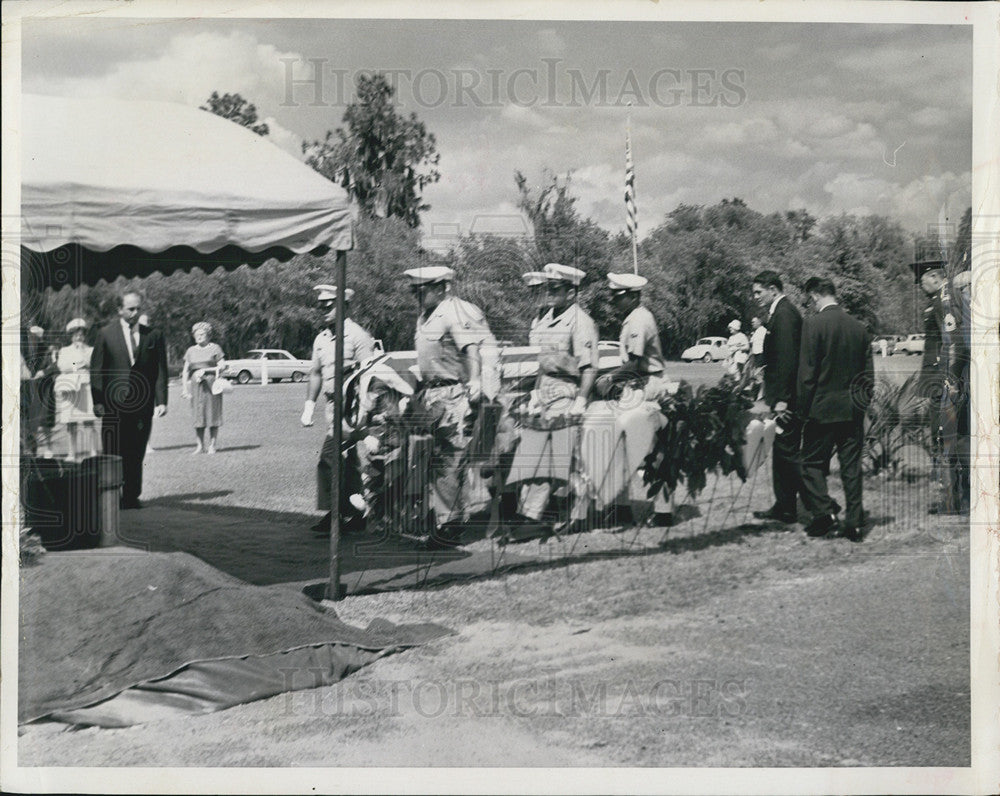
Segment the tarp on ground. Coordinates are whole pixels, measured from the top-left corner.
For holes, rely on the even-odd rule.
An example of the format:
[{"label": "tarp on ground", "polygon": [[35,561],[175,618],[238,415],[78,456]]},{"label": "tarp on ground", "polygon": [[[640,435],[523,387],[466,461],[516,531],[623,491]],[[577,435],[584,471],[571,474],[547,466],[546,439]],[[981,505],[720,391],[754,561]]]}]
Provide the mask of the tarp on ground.
[{"label": "tarp on ground", "polygon": [[346,192],[276,145],[236,123],[197,108],[174,103],[25,95],[21,98],[21,236],[23,281],[31,288],[56,287],[175,270],[226,268],[325,249],[350,250],[353,246],[352,220]]},{"label": "tarp on ground", "polygon": [[[252,658],[263,658],[272,673],[284,668],[274,656],[308,648],[340,647],[317,655],[324,656],[329,681],[338,679],[382,654],[421,644],[452,632],[438,625],[396,625],[377,619],[363,629],[340,622],[335,612],[291,589],[275,586],[251,586],[183,553],[115,554],[110,550],[81,555],[46,555],[37,565],[22,567],[20,589],[19,688],[19,722],[26,722],[102,702],[134,686],[163,679],[191,665],[213,661],[232,661],[233,665],[208,669],[223,675],[199,689],[185,685],[187,695],[206,696],[220,707],[231,703],[232,692],[255,698],[323,683],[301,682],[276,690],[260,681],[274,678],[253,665]],[[236,659],[251,661],[249,668]]]}]

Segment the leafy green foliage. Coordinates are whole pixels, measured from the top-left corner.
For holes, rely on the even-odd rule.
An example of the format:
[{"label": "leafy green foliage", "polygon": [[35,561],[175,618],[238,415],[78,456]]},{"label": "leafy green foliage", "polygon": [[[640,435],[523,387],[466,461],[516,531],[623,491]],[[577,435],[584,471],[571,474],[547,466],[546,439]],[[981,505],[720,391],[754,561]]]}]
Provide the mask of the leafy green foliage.
[{"label": "leafy green foliage", "polygon": [[269,128],[266,123],[258,123],[257,107],[243,98],[239,93],[231,94],[227,93],[221,96],[214,90],[205,105],[200,106],[201,109],[235,122],[261,136],[268,136]]},{"label": "leafy green foliage", "polygon": [[915,446],[923,450],[930,456],[933,451],[930,420],[928,409],[929,399],[921,391],[921,374],[916,372],[899,385],[884,381],[877,382],[867,411],[863,453],[863,464],[865,472],[870,475],[881,474],[897,475],[905,461],[905,449],[910,446]]},{"label": "leafy green foliage", "polygon": [[430,207],[421,201],[423,189],[440,179],[435,138],[418,119],[414,112],[407,118],[397,113],[392,102],[395,90],[382,74],[360,75],[356,85],[356,100],[348,105],[343,118],[346,127],[327,132],[324,140],[303,144],[306,162],[323,175],[345,188],[365,213],[382,218],[393,216],[401,218],[411,227],[419,227],[421,212]]},{"label": "leafy green foliage", "polygon": [[715,387],[702,386],[695,392],[687,382],[682,381],[676,394],[661,399],[660,407],[667,420],[665,424],[657,433],[653,449],[644,462],[644,482],[649,485],[648,494],[652,496],[665,486],[672,492],[682,482],[691,494],[696,496],[706,485],[709,471],[727,475],[734,472],[745,482],[747,475],[742,455],[752,398],[746,389],[741,389],[731,376],[725,376]]}]

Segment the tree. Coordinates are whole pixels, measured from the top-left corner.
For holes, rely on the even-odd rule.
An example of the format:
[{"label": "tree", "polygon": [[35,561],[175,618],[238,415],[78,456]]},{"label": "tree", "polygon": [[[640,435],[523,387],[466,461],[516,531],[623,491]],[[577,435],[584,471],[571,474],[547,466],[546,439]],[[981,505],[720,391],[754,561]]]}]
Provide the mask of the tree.
[{"label": "tree", "polygon": [[414,113],[407,118],[396,113],[392,101],[395,91],[382,74],[360,76],[356,83],[356,100],[348,105],[343,118],[346,127],[327,132],[324,140],[302,143],[307,163],[328,178],[344,187],[365,213],[379,217],[400,216],[411,228],[419,227],[421,212],[430,207],[421,201],[423,189],[439,180],[436,140]]},{"label": "tree", "polygon": [[258,135],[265,136],[270,132],[267,123],[257,123],[258,119],[256,107],[243,98],[239,93],[231,94],[227,93],[221,96],[214,90],[211,96],[207,101],[207,105],[201,105],[200,109],[208,111],[223,118],[233,121],[249,129]]}]

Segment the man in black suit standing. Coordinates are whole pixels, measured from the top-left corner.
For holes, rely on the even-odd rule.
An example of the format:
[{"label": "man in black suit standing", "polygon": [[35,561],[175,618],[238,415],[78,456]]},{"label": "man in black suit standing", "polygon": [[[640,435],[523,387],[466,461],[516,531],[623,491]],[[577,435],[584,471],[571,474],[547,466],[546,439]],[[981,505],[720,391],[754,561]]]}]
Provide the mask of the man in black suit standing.
[{"label": "man in black suit standing", "polygon": [[753,515],[759,519],[774,520],[788,524],[795,523],[797,514],[797,497],[801,489],[801,470],[799,454],[801,422],[796,406],[796,390],[802,323],[801,315],[792,302],[784,295],[782,280],[776,272],[768,270],[760,272],[754,279],[752,287],[754,299],[767,314],[763,356],[763,398],[774,414],[781,433],[775,436],[772,451],[772,475],[775,503],[765,511],[755,511]]},{"label": "man in black suit standing", "polygon": [[142,297],[134,291],[127,291],[119,297],[118,317],[100,330],[93,351],[91,361],[91,388],[95,412],[102,420],[102,441],[105,454],[118,455],[122,460],[124,482],[121,505],[125,509],[140,508],[139,496],[142,488],[142,466],[154,413],[158,418],[166,414],[167,394],[167,369],[165,345],[161,333],[138,322],[142,309]]},{"label": "man in black suit standing", "polygon": [[798,405],[804,419],[802,450],[803,500],[813,519],[805,529],[810,536],[828,536],[838,531],[837,508],[828,493],[826,480],[832,451],[836,448],[846,500],[846,513],[842,533],[852,541],[861,541],[863,520],[861,459],[863,444],[863,422],[874,385],[874,367],[869,333],[863,324],[849,315],[837,304],[834,285],[828,278],[812,277],[806,282],[805,291],[816,308],[816,314],[807,318],[803,326],[798,382]]}]

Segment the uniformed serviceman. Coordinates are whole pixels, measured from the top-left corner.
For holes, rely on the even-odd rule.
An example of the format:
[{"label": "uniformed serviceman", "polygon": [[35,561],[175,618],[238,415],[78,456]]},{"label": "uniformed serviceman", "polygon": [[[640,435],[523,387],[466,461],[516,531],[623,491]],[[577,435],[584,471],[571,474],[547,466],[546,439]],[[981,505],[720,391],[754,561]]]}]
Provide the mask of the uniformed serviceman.
[{"label": "uniformed serviceman", "polygon": [[[316,535],[325,535],[330,533],[331,507],[332,461],[341,454],[334,449],[333,443],[336,325],[336,305],[337,289],[335,285],[321,284],[315,286],[319,311],[322,315],[324,326],[314,340],[311,366],[307,388],[307,395],[301,419],[302,426],[311,426],[316,402],[321,389],[326,397],[327,432],[317,465],[317,509],[327,513],[311,528]],[[354,456],[347,456],[340,512],[347,520],[345,528],[362,524],[363,501],[360,497],[361,487],[359,467]],[[349,317],[344,317],[344,332],[343,367],[345,371],[372,357],[375,353],[373,337]],[[347,287],[344,294],[346,309],[354,296],[354,291]]]},{"label": "uniformed serviceman", "polygon": [[624,317],[619,340],[623,367],[634,371],[640,378],[661,375],[666,371],[657,325],[654,317],[647,307],[642,304],[641,292],[648,282],[646,278],[635,274],[610,272],[607,276],[614,306],[619,315]]},{"label": "uniformed serviceman", "polygon": [[[532,321],[528,344],[540,347],[538,375],[532,399],[533,409],[544,417],[555,418],[562,416],[578,417],[584,414],[598,370],[598,331],[595,322],[577,302],[578,289],[585,275],[581,269],[550,262],[545,267],[547,312]],[[527,483],[522,487],[518,511],[524,517],[537,522],[547,506],[552,490],[552,484],[548,481]],[[587,504],[583,496],[577,495],[570,516],[571,523],[581,521],[586,515]]]},{"label": "uniformed serviceman", "polygon": [[[442,411],[441,424],[453,429],[448,440],[453,449],[444,464],[436,469],[430,487],[430,495],[439,542],[451,542],[457,534],[455,526],[471,514],[484,510],[489,503],[489,495],[479,473],[470,467],[463,466],[465,450],[469,443],[471,405],[477,403],[482,396],[481,347],[497,344],[479,307],[453,296],[450,290],[455,271],[445,266],[428,266],[404,271],[419,307],[414,338],[420,382],[416,397],[429,411]],[[444,525],[451,525],[450,529],[441,530]]]},{"label": "uniformed serviceman", "polygon": [[[643,384],[651,378],[666,378],[666,369],[658,328],[653,314],[642,302],[641,290],[649,283],[645,277],[628,273],[609,273],[607,277],[614,307],[619,315],[624,317],[619,339],[623,364],[617,377],[623,380],[630,380]],[[669,491],[665,488],[655,496],[652,522],[658,526],[669,526],[673,524],[673,506]],[[611,374],[611,381],[615,381],[616,375]]]}]

